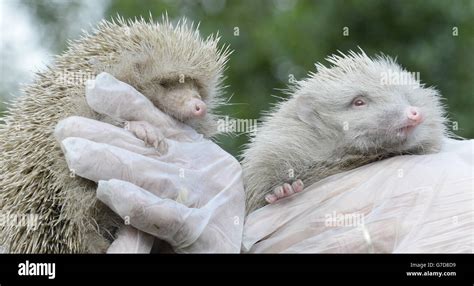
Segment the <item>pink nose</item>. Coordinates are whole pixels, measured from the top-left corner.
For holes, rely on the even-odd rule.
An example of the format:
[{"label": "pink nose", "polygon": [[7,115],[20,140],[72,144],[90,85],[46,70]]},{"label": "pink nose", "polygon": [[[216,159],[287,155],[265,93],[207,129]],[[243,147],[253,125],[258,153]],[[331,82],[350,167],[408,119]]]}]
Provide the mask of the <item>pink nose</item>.
[{"label": "pink nose", "polygon": [[418,125],[422,120],[422,116],[419,109],[416,107],[411,106],[407,108],[406,113],[408,118],[411,122],[414,125]]},{"label": "pink nose", "polygon": [[207,111],[207,109],[206,105],[202,102],[199,102],[194,105],[193,115],[197,117],[201,117],[205,115]]}]

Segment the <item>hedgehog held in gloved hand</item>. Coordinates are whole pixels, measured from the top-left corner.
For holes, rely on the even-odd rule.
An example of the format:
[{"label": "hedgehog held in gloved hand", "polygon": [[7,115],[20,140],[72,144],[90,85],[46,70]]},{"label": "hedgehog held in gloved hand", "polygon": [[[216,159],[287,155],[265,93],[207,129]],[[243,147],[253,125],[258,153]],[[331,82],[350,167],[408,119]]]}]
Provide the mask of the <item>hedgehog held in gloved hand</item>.
[{"label": "hedgehog held in gloved hand", "polygon": [[[6,246],[11,253],[90,253],[105,252],[113,239],[116,231],[124,222],[96,198],[96,183],[73,175],[69,171],[61,149],[52,134],[58,121],[71,116],[80,116],[103,121],[122,127],[124,122],[94,112],[87,104],[85,94],[85,81],[103,72],[108,72],[118,79],[129,84],[143,94],[157,107],[176,119],[189,125],[208,138],[217,133],[217,115],[213,114],[213,109],[222,104],[223,72],[230,53],[227,47],[218,47],[219,37],[212,35],[205,39],[201,38],[198,30],[184,19],[173,25],[166,16],[159,22],[141,20],[127,21],[120,17],[115,21],[102,21],[92,34],[85,33],[79,40],[70,42],[67,51],[56,58],[54,65],[37,74],[33,83],[24,87],[24,95],[17,98],[9,108],[0,129],[0,212],[18,216],[37,215],[38,221],[35,227],[4,224],[0,228],[0,245]],[[140,130],[133,130],[140,138]]]}]

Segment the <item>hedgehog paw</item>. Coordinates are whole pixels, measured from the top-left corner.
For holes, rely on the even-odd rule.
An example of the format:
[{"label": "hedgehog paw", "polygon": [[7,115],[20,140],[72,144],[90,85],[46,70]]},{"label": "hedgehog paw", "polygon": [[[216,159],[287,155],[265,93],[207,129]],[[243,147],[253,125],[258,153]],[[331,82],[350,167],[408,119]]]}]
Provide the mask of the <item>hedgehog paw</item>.
[{"label": "hedgehog paw", "polygon": [[295,180],[291,185],[287,183],[284,184],[275,188],[272,193],[268,194],[265,196],[265,200],[270,204],[272,204],[282,199],[292,195],[300,192],[303,190],[304,186],[303,182],[300,180]]},{"label": "hedgehog paw", "polygon": [[151,146],[158,150],[161,153],[166,153],[168,146],[165,140],[165,138],[160,130],[149,123],[144,121],[127,121],[125,124],[125,129],[131,132],[138,138],[144,141],[147,146]]}]

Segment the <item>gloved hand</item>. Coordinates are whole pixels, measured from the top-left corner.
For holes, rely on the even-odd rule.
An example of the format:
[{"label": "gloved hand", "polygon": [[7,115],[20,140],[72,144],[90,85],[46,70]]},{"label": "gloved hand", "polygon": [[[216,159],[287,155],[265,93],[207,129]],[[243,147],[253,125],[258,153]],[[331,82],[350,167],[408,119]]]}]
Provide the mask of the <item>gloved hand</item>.
[{"label": "gloved hand", "polygon": [[[244,213],[244,193],[241,167],[237,160],[212,142],[204,138],[190,127],[175,120],[154,107],[150,101],[128,84],[119,81],[107,73],[102,73],[93,81],[87,82],[86,95],[88,103],[93,110],[120,120],[133,122],[144,121],[158,128],[166,146],[165,152],[151,147],[128,131],[102,122],[80,117],[70,117],[58,123],[55,132],[55,136],[62,146],[69,168],[82,177],[98,182],[97,197],[136,229],[166,241],[179,253],[204,252],[240,252]],[[120,233],[118,241],[110,247],[123,252],[129,245],[135,249],[148,249],[136,245],[135,238],[149,245],[150,238],[128,227]]]}]

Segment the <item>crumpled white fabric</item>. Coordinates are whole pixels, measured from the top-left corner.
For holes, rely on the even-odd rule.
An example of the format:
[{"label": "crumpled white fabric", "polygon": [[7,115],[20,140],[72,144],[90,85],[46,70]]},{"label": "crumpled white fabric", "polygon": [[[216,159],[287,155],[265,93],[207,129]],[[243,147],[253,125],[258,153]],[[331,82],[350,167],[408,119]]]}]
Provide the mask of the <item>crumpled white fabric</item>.
[{"label": "crumpled white fabric", "polygon": [[177,253],[213,252],[240,252],[244,213],[244,194],[241,167],[237,160],[218,146],[189,127],[176,121],[160,111],[145,97],[128,84],[119,81],[110,75],[103,72],[89,83],[86,89],[86,98],[91,108],[100,113],[108,115],[118,120],[137,121],[146,121],[159,128],[165,138],[168,148],[164,154],[153,148],[146,146],[144,142],[125,129],[116,127],[106,123],[80,117],[70,117],[58,123],[55,132],[56,139],[61,143],[69,168],[77,175],[98,182],[97,197],[130,224],[121,230],[117,239],[108,250],[109,253],[146,253],[150,251],[154,237],[167,241]]},{"label": "crumpled white fabric", "polygon": [[332,176],[308,187],[301,193],[255,211],[248,216],[244,227],[243,252],[256,253],[425,253],[472,253],[474,249],[474,172],[473,164],[474,140],[459,141],[446,138],[442,151],[436,154],[424,155],[400,156],[374,163],[343,173]]}]

